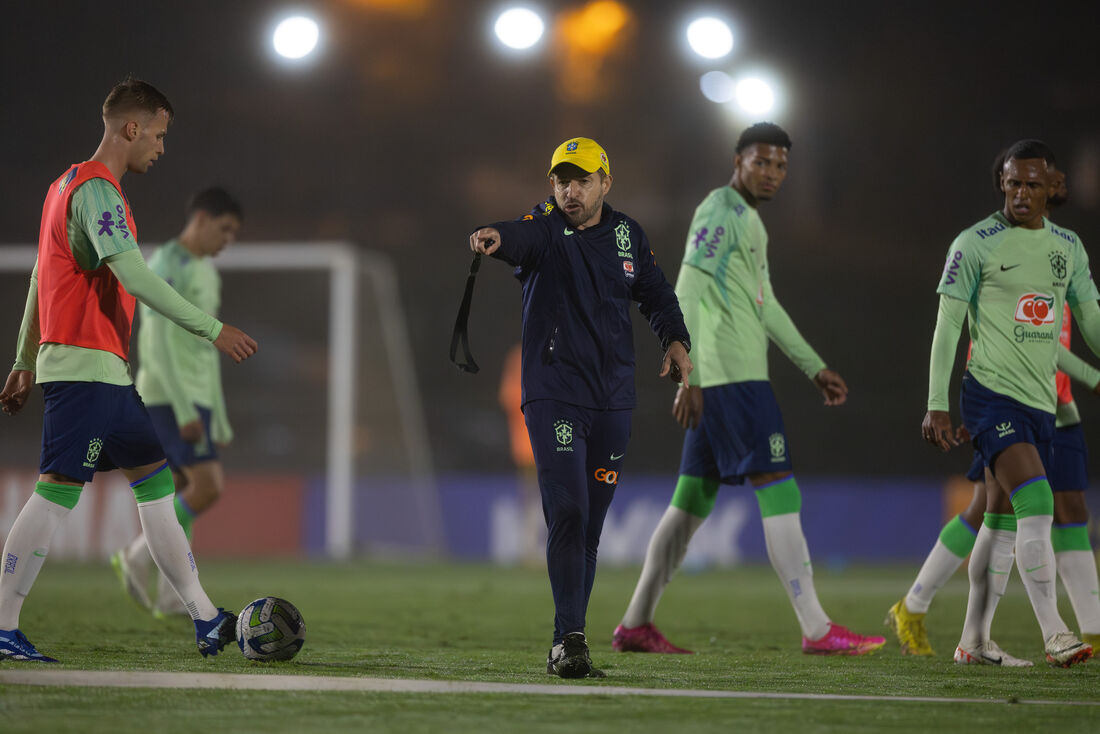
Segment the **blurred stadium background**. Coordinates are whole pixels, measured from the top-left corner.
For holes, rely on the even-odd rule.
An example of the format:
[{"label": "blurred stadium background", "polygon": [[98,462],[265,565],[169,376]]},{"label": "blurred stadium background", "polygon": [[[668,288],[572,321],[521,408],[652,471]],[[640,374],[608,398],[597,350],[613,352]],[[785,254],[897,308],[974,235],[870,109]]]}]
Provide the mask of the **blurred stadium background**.
[{"label": "blurred stadium background", "polygon": [[[474,378],[455,371],[445,356],[468,262],[466,235],[478,223],[522,214],[548,193],[543,178],[549,154],[562,138],[594,136],[608,149],[616,182],[609,201],[643,223],[667,276],[674,281],[691,212],[706,192],[728,181],[736,133],[758,118],[774,119],[794,137],[790,175],[778,199],[764,208],[776,291],[800,328],[853,389],[848,406],[826,411],[809,383],[776,352],[772,368],[804,493],[809,547],[821,561],[919,560],[968,488],[953,480],[970,462],[966,449],[942,457],[920,441],[937,280],[947,246],[960,229],[999,206],[988,175],[993,154],[1020,137],[1041,137],[1060,153],[1072,196],[1057,218],[1091,243],[1100,231],[1100,90],[1088,4],[1005,2],[993,8],[955,3],[766,3],[563,2],[534,5],[547,25],[542,39],[524,52],[503,47],[492,28],[507,3],[445,0],[328,0],[291,4],[253,0],[152,5],[124,0],[109,5],[61,2],[19,3],[5,9],[3,153],[0,258],[14,264],[0,273],[0,335],[13,350],[29,269],[19,247],[36,241],[43,188],[68,164],[92,153],[101,133],[97,109],[110,86],[129,71],[158,85],[177,108],[165,156],[149,174],[124,179],[143,243],[153,245],[177,234],[187,194],[214,181],[237,193],[245,205],[245,243],[277,243],[300,260],[340,242],[352,264],[342,286],[324,266],[277,269],[261,252],[251,264],[229,265],[247,246],[225,255],[223,317],[259,338],[259,357],[224,372],[237,441],[222,454],[228,472],[227,495],[194,529],[199,555],[422,555],[516,562],[522,546],[521,498],[497,391],[505,355],[520,333],[518,287],[498,262],[484,266],[474,299],[470,338],[482,372]],[[669,416],[673,388],[655,379],[658,347],[640,318],[636,322],[639,397],[632,444],[600,551],[605,562],[637,562],[673,487],[682,435]],[[120,476],[87,493],[55,551],[62,557],[102,559],[137,531],[132,501]],[[727,564],[764,558],[754,499],[748,491],[731,490],[694,546],[689,564]],[[36,474],[41,406],[39,394],[23,416],[0,419],[0,530],[9,527]],[[704,97],[699,78],[711,71],[737,76],[756,71],[776,81],[778,107],[754,114]],[[299,63],[276,59],[269,47],[275,22],[293,11],[309,13],[321,28],[318,49]],[[734,50],[720,59],[701,59],[684,40],[687,22],[704,14],[729,20]],[[339,332],[331,314],[334,286],[343,302],[354,292],[352,332]],[[1100,425],[1100,402],[1077,388],[1087,432]],[[351,430],[333,435],[330,420],[350,407]]]}]

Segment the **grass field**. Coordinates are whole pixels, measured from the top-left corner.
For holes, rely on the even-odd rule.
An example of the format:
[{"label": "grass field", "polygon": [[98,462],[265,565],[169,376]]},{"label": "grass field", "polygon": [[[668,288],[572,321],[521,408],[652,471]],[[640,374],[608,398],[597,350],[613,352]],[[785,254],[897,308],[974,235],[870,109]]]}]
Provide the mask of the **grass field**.
[{"label": "grass field", "polygon": [[[75,670],[174,671],[465,680],[589,687],[613,686],[980,699],[972,704],[948,702],[671,698],[480,693],[443,694],[313,691],[168,690],[0,685],[0,732],[225,732],[229,731],[392,732],[525,732],[806,731],[969,731],[978,726],[999,731],[1100,731],[1100,706],[1010,704],[1011,699],[1100,703],[1100,662],[1064,670],[1043,665],[1039,632],[1021,585],[1014,579],[1000,609],[993,634],[1006,650],[1037,661],[1031,669],[955,666],[951,661],[965,606],[965,575],[958,575],[941,592],[928,617],[935,659],[903,658],[892,638],[882,652],[865,658],[821,658],[801,655],[795,618],[769,566],[682,574],[673,583],[659,608],[658,623],[674,642],[699,651],[691,657],[611,653],[608,641],[636,581],[637,568],[601,569],[590,608],[588,634],[595,663],[609,674],[604,681],[562,681],[544,674],[553,611],[544,570],[473,565],[207,561],[201,567],[205,585],[215,602],[235,609],[264,594],[284,596],[300,607],[308,626],[306,646],[294,662],[270,665],[250,664],[233,648],[205,661],[196,653],[189,621],[154,621],[123,596],[108,565],[47,565],[23,611],[22,628],[41,650]],[[833,619],[864,633],[881,630],[885,610],[906,591],[916,567],[881,567],[816,572],[819,596]],[[5,660],[0,672],[19,665]]]}]

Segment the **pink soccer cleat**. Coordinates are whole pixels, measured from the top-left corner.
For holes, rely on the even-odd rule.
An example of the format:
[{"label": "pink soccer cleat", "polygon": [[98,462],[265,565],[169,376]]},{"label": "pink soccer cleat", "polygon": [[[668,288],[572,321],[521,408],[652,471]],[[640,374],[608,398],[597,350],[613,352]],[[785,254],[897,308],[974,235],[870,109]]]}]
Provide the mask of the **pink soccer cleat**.
[{"label": "pink soccer cleat", "polygon": [[812,640],[802,637],[802,650],[804,654],[831,655],[849,655],[853,656],[868,654],[882,647],[885,643],[885,638],[881,636],[865,636],[854,633],[842,626],[829,622],[829,632],[818,640]]},{"label": "pink soccer cleat", "polygon": [[626,628],[622,624],[618,625],[614,631],[612,641],[612,649],[621,652],[640,652],[674,654],[694,654],[692,651],[678,647],[669,642],[653,623],[648,623],[638,627]]}]

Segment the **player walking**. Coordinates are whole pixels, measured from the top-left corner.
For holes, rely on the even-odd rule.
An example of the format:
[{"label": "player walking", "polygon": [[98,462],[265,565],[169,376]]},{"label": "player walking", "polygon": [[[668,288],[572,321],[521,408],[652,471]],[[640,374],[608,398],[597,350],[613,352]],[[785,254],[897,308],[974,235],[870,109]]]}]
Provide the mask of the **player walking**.
[{"label": "player walking", "polygon": [[631,411],[634,406],[634,352],[630,314],[633,301],[638,303],[665,350],[660,376],[687,377],[693,367],[688,357],[689,339],[673,289],[656,264],[647,239],[637,222],[603,202],[613,183],[605,151],[591,138],[573,138],[561,144],[553,154],[549,173],[553,195],[522,220],[495,223],[471,233],[470,248],[515,266],[523,295],[522,360],[522,403],[536,463],[548,534],[546,557],[555,606],[554,632],[546,671],[568,679],[603,674],[594,670],[584,634],[586,611],[594,580],[598,546],[604,519],[619,479],[630,434]]},{"label": "player walking", "polygon": [[619,651],[682,653],[691,652],[671,644],[653,623],[659,597],[685,556],[689,541],[713,509],[719,484],[741,484],[747,478],[755,489],[761,512],[769,558],[786,590],[802,630],[802,648],[805,653],[860,655],[884,645],[884,637],[859,635],[831,622],[816,598],[808,549],[800,524],[801,495],[795,479],[782,417],[768,378],[767,349],[770,338],[822,391],[827,407],[844,404],[849,390],[839,374],[829,369],[800,334],[772,291],[767,260],[767,235],[756,207],[774,197],[786,177],[790,140],[786,132],[773,123],[758,123],[745,130],[738,140],[731,184],[711,192],[695,211],[676,288],[688,327],[696,339],[697,370],[678,390],[672,410],[678,422],[687,429],[678,481],[671,503],[652,536],[641,576],[621,624],[614,630],[612,648]]},{"label": "player walking", "polygon": [[172,508],[173,482],[151,422],[131,381],[127,357],[136,298],[207,340],[238,362],[254,354],[258,345],[246,334],[203,313],[148,270],[138,248],[134,220],[118,182],[126,172],[144,173],[161,154],[173,110],[165,96],[146,82],[130,78],[113,88],[103,105],[104,136],[91,160],[72,166],[49,187],[43,209],[37,262],[32,275],[14,366],[0,395],[0,406],[11,415],[23,408],[35,381],[42,385],[45,407],[40,475],[36,488],[18,516],[5,542],[0,577],[0,656],[16,660],[57,662],[37,651],[19,628],[19,612],[46,558],[52,536],[96,471],[119,468],[131,483],[152,557],[186,605],[194,624],[201,655],[215,655],[234,635],[234,615],[214,606],[202,588],[187,540]]},{"label": "player walking", "polygon": [[[222,390],[219,354],[210,342],[189,332],[147,306],[142,306],[138,342],[140,360],[135,382],[168,459],[178,491],[174,498],[175,513],[189,540],[194,518],[217,502],[224,488],[224,473],[215,447],[233,440]],[[149,268],[171,285],[181,296],[215,318],[221,301],[221,278],[211,260],[236,238],[243,217],[240,203],[221,187],[211,187],[195,193],[188,202],[186,224],[179,237],[158,248],[149,259]],[[160,575],[154,602],[148,595],[148,582],[152,564],[143,533],[128,546],[116,552],[111,560],[125,588],[142,607],[151,608],[154,616],[187,613],[182,601],[170,588],[164,575]]]},{"label": "player walking", "polygon": [[[963,317],[967,315],[973,348],[961,388],[962,421],[984,463],[990,511],[996,515],[1015,515],[1015,558],[1043,635],[1047,662],[1066,667],[1090,658],[1092,647],[1078,640],[1058,614],[1054,583],[1055,561],[1051,538],[1054,501],[1045,466],[1052,466],[1051,443],[1054,437],[1057,396],[1055,376],[1064,303],[1069,305],[1087,342],[1095,353],[1100,347],[1100,313],[1084,247],[1076,234],[1049,223],[1043,215],[1050,188],[1049,169],[1055,158],[1046,145],[1033,139],[1015,143],[1006,154],[1002,183],[1005,196],[1003,209],[960,233],[951,246],[938,290],[941,296],[930,362],[928,410],[921,427],[924,439],[946,451],[959,441],[947,408],[950,374]],[[986,600],[984,584],[987,558],[975,558],[967,616],[966,633],[955,655],[981,653],[989,640],[977,635]],[[995,555],[1011,558],[1010,549],[982,545]],[[974,547],[994,530],[984,522]]]}]

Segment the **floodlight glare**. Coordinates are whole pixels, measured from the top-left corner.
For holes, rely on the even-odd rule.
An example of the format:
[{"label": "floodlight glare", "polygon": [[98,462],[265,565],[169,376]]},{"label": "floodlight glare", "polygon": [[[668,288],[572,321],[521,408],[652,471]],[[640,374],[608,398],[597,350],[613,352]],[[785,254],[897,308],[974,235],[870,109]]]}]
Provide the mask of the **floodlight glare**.
[{"label": "floodlight glare", "polygon": [[712,17],[704,17],[695,20],[689,24],[686,33],[688,42],[693,51],[704,58],[711,59],[721,58],[729,54],[733,47],[733,37],[730,27],[722,20]]},{"label": "floodlight glare", "polygon": [[736,85],[733,79],[725,72],[715,70],[704,73],[700,79],[700,88],[704,96],[710,101],[721,104],[729,102],[734,99],[736,92]]},{"label": "floodlight glare", "polygon": [[506,10],[499,15],[494,26],[494,30],[499,40],[505,45],[511,48],[520,50],[529,48],[537,43],[543,35],[544,29],[544,23],[537,13],[529,9],[516,7]]},{"label": "floodlight glare", "polygon": [[317,23],[310,18],[302,16],[294,16],[286,19],[279,23],[273,34],[273,47],[280,56],[290,59],[300,59],[311,53],[316,46],[319,38],[319,29]]},{"label": "floodlight glare", "polygon": [[743,111],[752,114],[764,114],[772,111],[775,105],[775,93],[770,84],[759,78],[750,77],[742,80],[736,84],[735,97],[738,104]]}]

